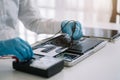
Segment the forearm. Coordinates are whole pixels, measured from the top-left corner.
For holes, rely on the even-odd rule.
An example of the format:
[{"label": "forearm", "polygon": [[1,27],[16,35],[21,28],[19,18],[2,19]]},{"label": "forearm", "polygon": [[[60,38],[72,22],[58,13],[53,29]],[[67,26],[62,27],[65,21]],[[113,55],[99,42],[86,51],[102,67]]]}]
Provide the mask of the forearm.
[{"label": "forearm", "polygon": [[61,26],[61,21],[58,21],[50,19],[43,19],[40,14],[39,10],[39,6],[37,5],[36,1],[32,0],[21,0],[20,2],[19,15],[18,15],[20,20],[22,21],[25,27],[39,34],[40,33],[55,33],[59,31]]},{"label": "forearm", "polygon": [[36,20],[32,22],[27,25],[25,25],[27,28],[39,34],[42,33],[54,34],[58,32],[59,30],[60,32],[61,26],[61,22],[59,21],[54,20],[50,19],[49,20],[47,19],[36,19]]},{"label": "forearm", "polygon": [[27,19],[29,20],[23,19],[22,21],[25,27],[30,30],[37,33],[38,34],[43,33],[50,34],[54,34],[61,30],[61,21],[57,21],[52,19],[46,19],[36,18],[32,19],[34,18],[30,19]]}]

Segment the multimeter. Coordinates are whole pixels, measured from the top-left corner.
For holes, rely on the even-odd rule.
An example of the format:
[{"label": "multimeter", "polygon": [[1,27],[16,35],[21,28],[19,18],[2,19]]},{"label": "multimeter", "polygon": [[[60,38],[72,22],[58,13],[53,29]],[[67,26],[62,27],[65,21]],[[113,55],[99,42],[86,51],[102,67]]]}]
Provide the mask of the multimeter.
[{"label": "multimeter", "polygon": [[26,72],[31,74],[38,75],[42,77],[48,78],[60,72],[64,67],[64,61],[61,59],[56,58],[52,57],[45,56],[41,55],[36,55],[36,54],[32,57],[34,58],[28,61],[23,62],[19,62],[15,61],[13,63],[13,68],[19,71]]}]

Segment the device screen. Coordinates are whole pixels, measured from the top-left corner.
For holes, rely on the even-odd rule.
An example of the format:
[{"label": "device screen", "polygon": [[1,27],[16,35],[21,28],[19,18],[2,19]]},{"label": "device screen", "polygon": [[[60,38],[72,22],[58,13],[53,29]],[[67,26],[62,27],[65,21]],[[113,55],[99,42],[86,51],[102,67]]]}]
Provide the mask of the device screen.
[{"label": "device screen", "polygon": [[54,57],[58,57],[64,59],[65,61],[69,61],[69,62],[79,57],[80,55],[67,52],[64,52]]},{"label": "device screen", "polygon": [[107,29],[93,28],[83,28],[83,35],[86,37],[92,37],[105,38],[106,39],[113,38],[113,39],[119,36],[120,36],[120,31],[116,30]]}]

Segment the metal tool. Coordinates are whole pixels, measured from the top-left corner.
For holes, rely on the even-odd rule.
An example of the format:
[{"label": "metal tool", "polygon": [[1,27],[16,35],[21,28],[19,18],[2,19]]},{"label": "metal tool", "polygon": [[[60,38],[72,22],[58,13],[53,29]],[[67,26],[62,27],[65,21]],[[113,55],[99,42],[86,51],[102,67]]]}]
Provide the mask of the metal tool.
[{"label": "metal tool", "polygon": [[74,25],[72,29],[72,34],[71,38],[70,47],[72,46],[74,42],[73,35],[75,31],[76,27],[76,22],[74,20]]}]

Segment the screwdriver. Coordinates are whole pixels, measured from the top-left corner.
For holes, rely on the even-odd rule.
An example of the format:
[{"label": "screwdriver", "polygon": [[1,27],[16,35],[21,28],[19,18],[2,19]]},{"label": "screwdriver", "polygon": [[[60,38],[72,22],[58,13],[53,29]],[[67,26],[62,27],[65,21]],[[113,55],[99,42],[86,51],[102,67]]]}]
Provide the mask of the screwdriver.
[{"label": "screwdriver", "polygon": [[73,35],[75,31],[76,27],[76,22],[74,20],[74,26],[72,28],[72,33],[71,38],[70,47],[72,47],[74,42]]}]

